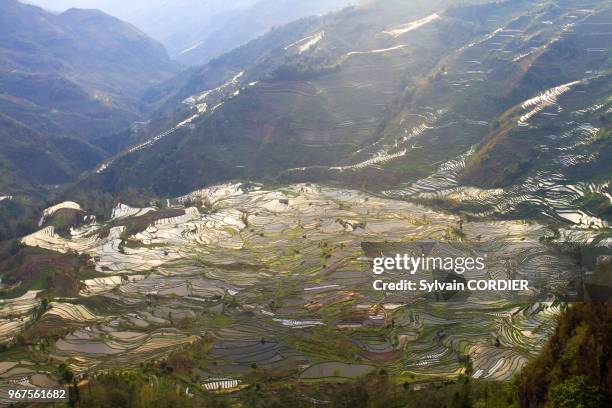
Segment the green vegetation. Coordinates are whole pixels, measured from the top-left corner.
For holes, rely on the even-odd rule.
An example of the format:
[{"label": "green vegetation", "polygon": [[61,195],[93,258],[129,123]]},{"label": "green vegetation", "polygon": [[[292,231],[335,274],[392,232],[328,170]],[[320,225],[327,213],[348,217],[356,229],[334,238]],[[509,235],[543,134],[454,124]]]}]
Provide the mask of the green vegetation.
[{"label": "green vegetation", "polygon": [[114,372],[106,374],[101,374],[89,385],[80,387],[74,406],[80,407],[105,408],[115,407],[120,408],[139,408],[158,407],[163,408],[186,407],[224,407],[222,403],[218,404],[201,395],[197,398],[190,398],[183,388],[182,392],[177,392],[177,381],[170,378],[148,375],[130,371],[124,372]]},{"label": "green vegetation", "polygon": [[206,214],[211,214],[215,212],[214,206],[212,202],[206,197],[202,198],[196,199],[186,199],[183,203],[186,208],[192,207],[196,207],[201,213]]},{"label": "green vegetation", "polygon": [[181,348],[174,351],[167,357],[166,362],[167,366],[171,368],[174,373],[185,375],[192,375],[194,369],[206,369],[206,358],[212,347],[212,341],[205,339],[201,339],[186,347]]},{"label": "green vegetation", "polygon": [[314,327],[310,332],[303,334],[296,334],[289,339],[289,343],[293,345],[296,349],[301,352],[319,359],[325,360],[349,362],[360,361],[360,349],[347,337],[333,328],[326,326],[321,327]]},{"label": "green vegetation", "polygon": [[597,408],[606,406],[606,396],[599,387],[589,385],[585,376],[576,376],[557,385],[550,390],[550,404],[551,408],[572,408],[576,407],[593,408]]},{"label": "green vegetation", "polygon": [[86,255],[66,254],[35,248],[16,246],[4,260],[0,260],[0,270],[2,274],[2,289],[0,289],[0,297],[6,298],[17,297],[25,293],[29,290],[45,290],[49,297],[62,296],[75,296],[80,288],[80,280],[101,276],[93,268]]},{"label": "green vegetation", "polygon": [[[548,403],[554,408],[560,407],[579,406],[589,407],[604,406],[612,400],[611,373],[608,369],[612,363],[611,351],[612,343],[612,302],[604,303],[589,303],[575,304],[567,310],[560,319],[555,333],[539,357],[525,368],[521,375],[519,392],[520,400],[524,406],[538,407]],[[604,404],[597,405],[598,401]]]},{"label": "green vegetation", "polygon": [[601,194],[593,192],[589,192],[573,203],[581,209],[601,218],[612,221],[612,204],[609,199],[605,196]]},{"label": "green vegetation", "polygon": [[79,210],[69,209],[61,209],[52,215],[51,220],[45,220],[44,226],[54,226],[54,233],[55,233],[65,238],[71,238],[70,229],[73,228],[77,228],[85,223],[84,218],[86,214],[85,212]]},{"label": "green vegetation", "polygon": [[[294,382],[284,383],[256,382],[237,394],[230,396],[215,396],[202,391],[197,385],[187,386],[165,363],[161,363],[155,372],[150,368],[143,371],[115,371],[103,374],[80,385],[78,393],[73,392],[76,407],[101,407],[134,408],[155,406],[166,407],[247,407],[251,408],[266,407],[312,407],[312,399],[326,402],[327,406],[335,407],[380,408],[386,407],[409,408],[413,407],[436,408],[444,406],[451,408],[478,407],[487,408],[509,408],[514,402],[509,396],[510,387],[502,384],[468,380],[464,378],[456,382],[443,382],[421,385],[414,389],[409,383],[397,384],[383,371],[369,375],[348,383],[299,383]],[[188,388],[191,396],[186,395]]]},{"label": "green vegetation", "polygon": [[229,326],[233,321],[233,320],[230,316],[218,315],[214,315],[210,320],[210,324],[212,328],[219,329]]}]

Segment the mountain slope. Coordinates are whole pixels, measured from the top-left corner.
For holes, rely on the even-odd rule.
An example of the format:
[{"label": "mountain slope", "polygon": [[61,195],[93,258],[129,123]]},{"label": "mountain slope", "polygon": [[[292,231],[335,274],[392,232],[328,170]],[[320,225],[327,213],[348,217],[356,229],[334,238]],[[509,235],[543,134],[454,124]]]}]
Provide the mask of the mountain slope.
[{"label": "mountain slope", "polygon": [[82,172],[93,168],[114,150],[118,132],[122,132],[136,121],[144,117],[139,100],[141,93],[150,86],[167,79],[177,71],[177,66],[169,58],[162,46],[151,40],[135,28],[98,11],[72,9],[60,14],[52,14],[34,6],[25,5],[13,0],[3,0],[0,4],[0,173],[0,206],[0,236],[9,237],[15,232],[23,234],[32,228],[31,212],[36,211],[48,201],[61,185],[73,180]]},{"label": "mountain slope", "polygon": [[82,141],[68,137],[55,137],[41,134],[14,120],[0,113],[0,241],[10,238],[14,235],[22,235],[31,231],[36,225],[37,214],[52,197],[58,185],[70,181],[79,173],[93,166],[105,157],[105,152]]},{"label": "mountain slope", "polygon": [[547,406],[558,407],[581,406],[594,408],[608,406],[612,398],[612,360],[610,356],[612,313],[612,306],[610,302],[590,303],[572,305],[560,318],[558,325],[553,336],[539,357],[525,368],[521,374],[521,382],[519,390],[519,396],[522,406],[531,408]]},{"label": "mountain slope", "polygon": [[301,18],[325,13],[358,2],[353,0],[320,0],[296,2],[291,0],[260,0],[249,6],[217,17],[217,28],[208,33],[201,33],[192,44],[176,53],[175,57],[178,61],[190,65],[202,65],[234,48],[242,45],[259,36],[264,34],[272,28],[280,26]]},{"label": "mountain slope", "polygon": [[213,32],[226,26],[232,15],[255,4],[258,0],[236,0],[231,2],[220,0],[149,0],[145,2],[113,0],[33,0],[24,2],[37,5],[48,10],[62,12],[71,8],[97,9],[135,25],[152,37],[164,44],[170,54],[176,56],[182,51],[200,42]]},{"label": "mountain slope", "polygon": [[[612,173],[609,160],[612,144],[609,137],[612,93],[610,78],[612,66],[608,51],[601,46],[612,34],[604,29],[611,17],[609,3],[593,1],[581,3],[558,0],[491,33],[446,63],[447,75],[421,92],[420,103],[438,107],[435,96],[457,102],[452,110],[470,112],[471,118],[483,121],[482,139],[471,145],[464,145],[454,158],[443,158],[430,175],[385,191],[391,196],[408,198],[481,217],[543,218],[580,227],[607,227],[610,221],[610,184]],[[436,145],[425,145],[420,158],[415,155],[412,159],[422,161],[430,158],[432,149],[439,150]],[[446,139],[445,149],[449,149],[460,140],[454,135]]]},{"label": "mountain slope", "polygon": [[58,184],[65,183],[76,173],[84,170],[103,158],[102,152],[79,141],[66,138],[52,138],[38,133],[0,113],[0,158],[2,169],[2,176],[0,182],[0,191],[13,194],[18,191],[29,190],[28,185],[33,186],[37,184]]},{"label": "mountain slope", "polygon": [[[612,147],[609,137],[611,87],[610,78],[612,66],[608,51],[602,45],[612,34],[604,29],[612,14],[609,3],[596,1],[555,1],[517,16],[506,24],[501,24],[440,62],[426,83],[416,88],[404,111],[388,124],[390,133],[399,127],[402,119],[420,107],[427,106],[444,111],[445,116],[425,125],[422,135],[409,136],[419,144],[402,159],[383,165],[382,174],[401,170],[405,181],[399,186],[390,186],[382,192],[389,196],[406,198],[480,217],[543,218],[582,227],[606,227],[609,222],[611,169],[608,158]],[[498,4],[481,7],[456,8],[453,14],[478,16],[478,9],[500,8]],[[457,119],[473,127],[467,129]]]},{"label": "mountain slope", "polygon": [[[191,70],[156,92],[147,94],[147,100],[157,103],[161,112],[173,112],[174,117],[166,127],[160,128],[159,134],[197,113],[197,118],[179,127],[169,135],[119,157],[100,174],[100,183],[121,190],[129,185],[160,193],[182,193],[209,183],[234,178],[305,180],[343,179],[364,181],[363,173],[391,158],[406,154],[412,144],[403,143],[382,152],[377,146],[382,137],[401,139],[403,133],[422,125],[423,109],[407,113],[401,129],[391,129],[393,116],[401,109],[405,99],[427,78],[445,56],[497,27],[500,23],[487,21],[488,17],[511,20],[516,13],[526,13],[530,2],[513,2],[483,9],[483,19],[453,15],[446,1],[414,2],[395,1],[374,3],[319,18],[302,20],[276,30],[198,69]],[[388,170],[378,181],[398,182],[403,175]],[[479,125],[466,124],[467,128],[479,131]],[[477,135],[468,135],[470,144],[477,140]],[[451,156],[457,149],[443,153]]]},{"label": "mountain slope", "polygon": [[0,5],[0,105],[2,112],[29,125],[41,133],[69,135],[80,138],[98,137],[123,129],[140,116],[136,104],[138,97],[147,87],[165,79],[176,72],[176,66],[169,59],[162,46],[152,41],[135,28],[114,18],[97,11],[72,9],[58,15],[47,12],[37,7],[25,5],[13,0],[5,0]]},{"label": "mountain slope", "polygon": [[527,0],[457,5],[453,2],[376,2],[322,17],[301,20],[276,30],[197,69],[192,69],[147,93],[144,101],[160,114],[149,139],[107,162],[87,183],[107,191],[121,192],[133,186],[150,195],[180,194],[208,184],[231,179],[250,179],[276,182],[331,181],[381,192],[387,196],[414,200],[447,207],[474,216],[545,218],[587,226],[607,226],[609,187],[610,59],[600,42],[611,35],[603,28],[610,17],[609,3],[594,0],[577,3],[561,0],[535,6]]},{"label": "mountain slope", "polygon": [[[601,40],[601,25],[612,19],[612,9],[608,8],[603,11],[579,20],[569,32],[549,43],[545,50],[540,50],[532,57],[524,57],[530,64],[514,94],[541,95],[540,100],[530,98],[501,115],[498,128],[478,149],[465,172],[464,179],[479,185],[498,186],[508,183],[535,171],[539,161],[549,162],[554,156],[541,151],[533,152],[540,157],[537,161],[520,147],[526,136],[530,138],[549,132],[553,134],[560,131],[560,121],[564,119],[588,123],[602,130],[602,135],[610,129],[610,96],[612,92],[610,77],[612,59],[608,53],[597,47]],[[510,162],[523,163],[523,171],[507,171]],[[589,150],[599,150],[603,160],[609,147],[601,145],[595,149],[592,145]],[[567,165],[569,172],[575,171],[574,166],[590,162],[578,160],[574,165]],[[533,89],[533,84],[539,84],[544,90],[543,94]],[[566,150],[565,153],[588,155],[587,151],[579,152]],[[540,142],[556,144],[548,139]],[[552,74],[550,67],[558,67]]]},{"label": "mountain slope", "polygon": [[183,63],[195,66],[204,64],[215,58],[264,34],[271,29],[304,17],[325,13],[356,2],[352,0],[324,0],[304,1],[284,0],[279,1],[263,0],[176,0],[171,2],[163,0],[149,0],[145,3],[116,0],[32,0],[28,2],[53,10],[65,10],[71,7],[99,9],[133,24],[165,45],[172,57]]}]

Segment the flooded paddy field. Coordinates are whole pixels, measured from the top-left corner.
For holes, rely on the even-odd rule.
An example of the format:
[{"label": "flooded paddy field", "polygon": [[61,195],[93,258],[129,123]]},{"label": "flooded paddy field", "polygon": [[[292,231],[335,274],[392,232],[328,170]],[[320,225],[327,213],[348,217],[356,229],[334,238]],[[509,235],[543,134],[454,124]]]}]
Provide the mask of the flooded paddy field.
[{"label": "flooded paddy field", "polygon": [[[440,164],[434,173],[417,181],[383,191],[383,195],[394,198],[410,199],[420,203],[442,205],[479,218],[514,218],[547,220],[564,223],[573,229],[604,229],[610,226],[610,217],[599,213],[584,204],[595,197],[605,203],[612,203],[609,174],[594,178],[586,177],[586,169],[599,169],[606,161],[607,150],[601,150],[601,129],[594,126],[597,115],[609,114],[612,104],[610,89],[602,84],[609,82],[609,76],[588,76],[583,80],[548,89],[523,102],[510,112],[508,137],[517,140],[516,144],[536,141],[534,156],[528,170],[517,176],[512,183],[497,187],[477,186],[464,176],[479,153],[473,146],[455,158]],[[577,94],[589,93],[592,97],[588,102],[576,103]]]},{"label": "flooded paddy field", "polygon": [[[458,217],[402,201],[312,184],[298,184],[270,191],[254,185],[228,184],[198,191],[168,202],[183,215],[155,220],[142,231],[127,233],[130,218],[163,210],[120,208],[123,220],[96,221],[72,229],[70,237],[58,236],[50,226],[23,239],[23,244],[60,252],[76,251],[90,255],[101,277],[83,280],[77,297],[52,300],[43,310],[35,292],[3,303],[1,333],[5,342],[27,328],[60,335],[50,344],[40,344],[30,347],[38,362],[26,369],[5,369],[3,381],[30,380],[46,371],[42,361],[62,361],[77,373],[90,373],[110,368],[136,366],[203,339],[211,343],[202,372],[205,378],[242,381],[253,369],[281,372],[307,381],[356,377],[381,366],[397,377],[421,379],[456,376],[465,371],[468,355],[475,377],[508,379],[534,355],[553,331],[555,319],[564,305],[551,299],[543,303],[498,292],[471,292],[460,302],[438,302],[425,292],[374,291],[371,265],[361,242],[407,242],[427,239],[454,243],[464,248],[477,248],[487,256],[487,269],[469,277],[476,279],[506,279],[528,277],[536,283],[525,296],[556,286],[563,287],[579,271],[574,261],[540,239],[552,233],[543,225],[514,221],[490,222],[461,222]],[[390,272],[384,279],[400,279],[398,272]]]}]

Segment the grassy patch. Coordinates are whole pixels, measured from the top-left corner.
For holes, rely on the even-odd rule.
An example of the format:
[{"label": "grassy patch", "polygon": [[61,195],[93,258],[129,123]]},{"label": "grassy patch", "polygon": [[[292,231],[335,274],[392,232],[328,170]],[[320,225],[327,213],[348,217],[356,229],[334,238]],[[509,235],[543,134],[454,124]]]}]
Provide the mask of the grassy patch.
[{"label": "grassy patch", "polygon": [[607,197],[601,194],[594,192],[588,192],[582,197],[575,201],[574,204],[578,206],[581,209],[599,217],[607,220],[612,222],[612,205]]}]

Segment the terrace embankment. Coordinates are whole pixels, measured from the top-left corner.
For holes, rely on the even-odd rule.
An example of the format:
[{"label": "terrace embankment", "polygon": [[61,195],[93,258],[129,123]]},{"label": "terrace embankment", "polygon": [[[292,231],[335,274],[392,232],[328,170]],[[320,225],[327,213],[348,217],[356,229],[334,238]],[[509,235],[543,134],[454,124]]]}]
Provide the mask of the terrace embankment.
[{"label": "terrace embankment", "polygon": [[[307,381],[358,377],[371,368],[381,368],[402,381],[455,377],[467,372],[476,378],[507,380],[539,350],[553,330],[555,318],[563,306],[559,303],[530,300],[532,295],[554,288],[563,290],[579,269],[573,259],[549,246],[540,238],[553,235],[546,227],[535,223],[468,221],[407,202],[373,196],[361,192],[308,184],[293,185],[271,191],[256,185],[231,184],[208,188],[165,202],[170,209],[120,207],[110,221],[94,221],[71,229],[70,237],[57,236],[50,226],[23,239],[28,251],[47,251],[60,259],[78,251],[84,260],[87,256],[98,275],[77,274],[81,283],[70,299],[55,298],[39,315],[24,309],[23,316],[32,316],[32,323],[7,329],[7,337],[21,333],[35,345],[39,358],[66,362],[74,372],[95,372],[109,368],[129,366],[161,358],[201,338],[211,344],[197,368],[199,377],[229,384],[247,381],[253,370],[282,373]],[[487,268],[470,279],[532,279],[533,285],[522,296],[493,292],[467,293],[461,302],[438,302],[428,293],[384,292],[373,290],[371,268],[360,242],[401,242],[429,239],[451,243],[458,251],[478,249],[487,259]],[[401,275],[391,271],[383,278],[396,281]],[[52,333],[45,343],[37,333]]]}]

